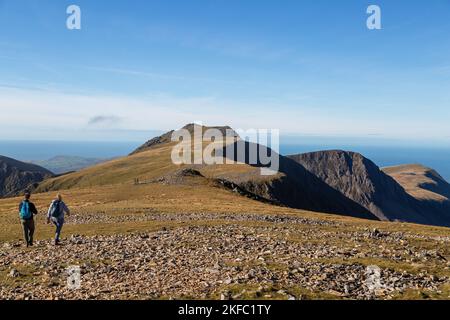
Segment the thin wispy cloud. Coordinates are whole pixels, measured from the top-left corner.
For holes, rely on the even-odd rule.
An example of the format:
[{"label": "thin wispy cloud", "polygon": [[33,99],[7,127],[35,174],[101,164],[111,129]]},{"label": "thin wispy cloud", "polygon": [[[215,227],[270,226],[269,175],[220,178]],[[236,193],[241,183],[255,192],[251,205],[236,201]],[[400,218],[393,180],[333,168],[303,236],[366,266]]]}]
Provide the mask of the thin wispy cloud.
[{"label": "thin wispy cloud", "polygon": [[182,76],[164,74],[147,72],[129,69],[112,68],[104,67],[96,67],[86,66],[88,67],[84,67],[89,70],[110,73],[112,73],[120,75],[133,76],[153,78],[157,79],[170,80],[187,80],[187,78]]},{"label": "thin wispy cloud", "polygon": [[[432,127],[416,121],[400,123],[394,119],[386,119],[383,114],[372,117],[354,115],[351,119],[338,111],[324,111],[300,107],[285,114],[278,112],[276,107],[270,105],[266,106],[259,104],[243,104],[238,101],[230,101],[218,100],[213,97],[178,97],[167,94],[157,94],[144,97],[132,97],[112,95],[88,95],[29,90],[3,87],[0,91],[0,108],[2,115],[0,122],[3,137],[8,136],[19,138],[23,136],[22,127],[33,128],[34,137],[38,137],[40,132],[53,132],[56,136],[70,138],[84,136],[89,139],[90,130],[113,130],[132,131],[159,130],[163,131],[179,127],[194,121],[200,121],[209,125],[229,125],[237,129],[256,128],[279,129],[284,133],[295,133],[325,135],[365,136],[375,133],[383,133],[385,137],[403,137],[410,140],[411,136],[432,137],[442,137],[450,134],[446,120],[434,121]],[[268,111],[256,113],[252,110],[259,107]],[[13,124],[21,123],[20,128]],[[49,136],[41,136],[43,140]]]},{"label": "thin wispy cloud", "polygon": [[139,70],[129,69],[116,68],[112,67],[103,67],[85,66],[84,69],[88,70],[101,72],[106,73],[110,73],[123,76],[131,76],[135,77],[157,79],[161,80],[178,81],[194,81],[198,82],[221,83],[235,84],[246,85],[254,85],[255,83],[247,81],[229,81],[218,79],[200,77],[190,76],[186,76],[170,74],[156,73],[143,71]]},{"label": "thin wispy cloud", "polygon": [[119,116],[105,115],[100,115],[92,117],[91,117],[88,122],[88,126],[92,126],[105,125],[109,127],[110,128],[118,124],[122,121],[122,118],[118,117]]},{"label": "thin wispy cloud", "polygon": [[138,29],[142,32],[134,32],[135,37],[140,41],[151,42],[169,43],[184,48],[193,48],[211,52],[219,55],[237,58],[242,58],[260,61],[272,62],[279,61],[289,61],[293,62],[300,59],[299,53],[290,47],[266,42],[262,39],[255,39],[253,35],[238,34],[228,35],[222,32],[200,28],[191,27],[188,29],[179,27],[174,25],[160,24],[155,24],[144,26],[140,26],[133,21],[123,22],[132,30]]}]

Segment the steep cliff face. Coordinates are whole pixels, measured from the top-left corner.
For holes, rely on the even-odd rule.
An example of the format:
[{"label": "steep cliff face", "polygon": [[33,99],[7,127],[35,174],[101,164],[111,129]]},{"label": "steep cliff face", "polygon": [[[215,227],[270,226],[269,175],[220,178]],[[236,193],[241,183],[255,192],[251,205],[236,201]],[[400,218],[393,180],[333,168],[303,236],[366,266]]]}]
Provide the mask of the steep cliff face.
[{"label": "steep cliff face", "polygon": [[34,188],[34,186],[45,179],[53,176],[53,173],[39,166],[22,162],[6,157],[0,156],[0,197],[8,197],[17,195],[29,188]]},{"label": "steep cliff face", "polygon": [[[235,149],[245,150],[246,155],[244,162],[256,168],[262,167],[258,158],[256,164],[251,162],[249,154],[251,149],[258,150],[258,155],[263,154],[271,155],[279,159],[279,173],[273,176],[261,177],[258,170],[254,170],[253,174],[246,174],[234,175],[233,168],[229,166],[228,173],[221,176],[232,180],[248,191],[265,198],[290,207],[295,208],[320,212],[370,219],[378,219],[368,209],[330,186],[325,182],[309,171],[301,164],[287,157],[275,154],[272,155],[273,151],[262,145],[257,145],[242,141],[235,142]],[[235,152],[233,160],[237,160]],[[224,154],[226,155],[227,150],[223,150]],[[238,145],[245,144],[245,147]]]},{"label": "steep cliff face", "polygon": [[363,206],[379,218],[383,220],[395,220],[429,224],[448,225],[450,221],[448,217],[430,208],[428,204],[405,191],[404,187],[393,178],[385,173],[370,160],[357,153],[334,150],[332,151],[325,151],[289,156],[289,158],[304,166],[310,172],[334,189]]}]

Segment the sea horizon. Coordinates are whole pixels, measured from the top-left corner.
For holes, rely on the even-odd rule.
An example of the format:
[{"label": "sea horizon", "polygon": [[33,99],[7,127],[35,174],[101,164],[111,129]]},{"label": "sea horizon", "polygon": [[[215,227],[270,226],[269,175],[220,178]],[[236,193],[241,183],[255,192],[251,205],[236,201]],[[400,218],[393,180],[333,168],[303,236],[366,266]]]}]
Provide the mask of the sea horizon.
[{"label": "sea horizon", "polygon": [[[414,145],[410,146],[394,145],[360,145],[356,143],[349,143],[334,141],[330,143],[320,143],[319,141],[298,143],[288,142],[284,144],[283,139],[280,144],[280,154],[287,155],[327,150],[340,150],[358,152],[375,163],[380,168],[399,165],[412,164],[420,164],[435,170],[446,180],[450,182],[450,148],[443,146],[420,146]],[[62,141],[40,140],[31,141],[17,140],[0,140],[0,155],[26,162],[33,161],[47,160],[57,156],[74,156],[88,158],[109,159],[128,155],[145,141]]]}]

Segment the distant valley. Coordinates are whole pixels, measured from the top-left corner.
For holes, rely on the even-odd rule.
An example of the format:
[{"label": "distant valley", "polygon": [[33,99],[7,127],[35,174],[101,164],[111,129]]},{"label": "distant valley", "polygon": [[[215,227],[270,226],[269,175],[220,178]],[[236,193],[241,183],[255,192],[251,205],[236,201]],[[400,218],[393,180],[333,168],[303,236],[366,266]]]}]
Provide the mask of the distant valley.
[{"label": "distant valley", "polygon": [[43,160],[29,161],[32,163],[45,168],[56,174],[61,174],[80,170],[90,166],[95,165],[107,161],[107,159],[91,158],[82,157],[76,156],[56,156],[47,160]]}]

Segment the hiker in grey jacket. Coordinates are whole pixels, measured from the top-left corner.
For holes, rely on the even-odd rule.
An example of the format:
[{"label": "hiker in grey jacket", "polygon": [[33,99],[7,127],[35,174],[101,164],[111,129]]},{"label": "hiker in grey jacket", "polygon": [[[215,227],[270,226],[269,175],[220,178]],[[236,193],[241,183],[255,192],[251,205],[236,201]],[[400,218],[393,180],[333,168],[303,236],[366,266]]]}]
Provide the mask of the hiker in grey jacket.
[{"label": "hiker in grey jacket", "polygon": [[65,214],[70,215],[70,210],[63,201],[61,194],[58,194],[56,199],[52,201],[48,211],[47,218],[47,223],[51,222],[56,226],[55,241],[55,245],[60,245],[60,236],[62,228],[64,224],[64,220]]}]

